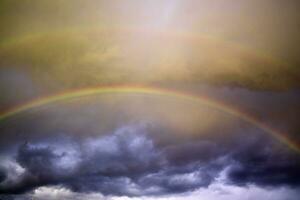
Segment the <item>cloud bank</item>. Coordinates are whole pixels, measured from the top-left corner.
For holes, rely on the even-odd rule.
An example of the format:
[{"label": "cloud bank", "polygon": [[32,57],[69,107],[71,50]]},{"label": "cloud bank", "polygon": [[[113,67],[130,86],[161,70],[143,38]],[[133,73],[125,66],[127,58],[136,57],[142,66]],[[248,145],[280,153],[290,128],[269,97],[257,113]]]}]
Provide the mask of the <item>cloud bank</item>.
[{"label": "cloud bank", "polygon": [[[228,187],[247,187],[251,185],[256,187],[269,188],[279,187],[288,188],[297,188],[300,184],[298,179],[300,163],[297,155],[289,151],[275,151],[273,145],[263,138],[245,135],[232,137],[233,143],[220,147],[219,141],[207,140],[189,141],[163,145],[163,146],[155,144],[155,136],[149,134],[144,126],[129,125],[118,129],[112,134],[95,138],[87,138],[79,140],[75,138],[56,138],[32,143],[28,142],[17,146],[15,153],[7,154],[1,165],[1,179],[0,192],[4,194],[28,194],[40,192],[45,187],[59,187],[58,192],[73,192],[81,194],[92,193],[100,194],[106,197],[111,196],[125,196],[134,197],[171,195],[195,191],[207,188],[219,182]],[[246,144],[240,145],[236,142],[246,137]]]}]

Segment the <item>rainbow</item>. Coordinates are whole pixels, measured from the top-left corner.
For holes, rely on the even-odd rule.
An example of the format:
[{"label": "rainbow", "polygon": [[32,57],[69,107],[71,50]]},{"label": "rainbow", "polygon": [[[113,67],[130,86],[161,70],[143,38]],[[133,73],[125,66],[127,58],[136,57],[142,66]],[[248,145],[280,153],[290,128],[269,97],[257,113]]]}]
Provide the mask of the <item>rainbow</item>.
[{"label": "rainbow", "polygon": [[75,26],[74,27],[61,30],[55,30],[39,31],[32,33],[27,33],[23,35],[19,35],[3,40],[0,39],[0,48],[11,48],[13,45],[18,47],[20,43],[29,42],[37,38],[50,34],[64,34],[64,33],[69,35],[76,34],[84,35],[90,33],[97,33],[106,32],[111,34],[115,34],[119,33],[124,34],[132,34],[137,33],[141,35],[145,35],[149,34],[154,36],[171,38],[177,41],[184,41],[199,45],[203,41],[207,41],[213,44],[215,43],[225,45],[230,48],[232,48],[244,53],[250,55],[274,65],[282,66],[286,66],[286,62],[271,55],[266,52],[265,48],[260,50],[251,48],[250,46],[229,40],[223,37],[218,36],[201,32],[185,31],[174,29],[153,30],[152,28],[142,27],[131,25],[122,26],[122,25],[115,26],[109,25],[104,25],[100,27],[93,27],[89,29]]},{"label": "rainbow", "polygon": [[282,133],[265,124],[246,112],[242,112],[238,110],[233,107],[223,103],[215,100],[206,96],[202,96],[184,92],[168,89],[155,87],[141,86],[100,86],[98,87],[86,88],[75,90],[71,90],[61,93],[49,96],[43,97],[38,98],[23,104],[13,107],[4,112],[0,113],[0,122],[8,119],[23,112],[46,105],[69,100],[82,97],[94,95],[109,94],[136,94],[151,95],[164,96],[181,99],[203,104],[231,115],[243,120],[248,123],[253,125],[258,128],[259,128],[265,132],[270,134],[281,142],[288,146],[290,148],[300,153],[300,146],[295,142],[286,136],[287,134]]}]

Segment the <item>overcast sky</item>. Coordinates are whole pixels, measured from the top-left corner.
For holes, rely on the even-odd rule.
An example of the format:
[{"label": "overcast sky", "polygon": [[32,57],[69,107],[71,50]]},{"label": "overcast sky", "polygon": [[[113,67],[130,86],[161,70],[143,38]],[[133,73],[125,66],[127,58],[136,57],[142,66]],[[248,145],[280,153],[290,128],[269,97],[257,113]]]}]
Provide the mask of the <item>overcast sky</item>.
[{"label": "overcast sky", "polygon": [[[187,199],[220,200],[256,199],[277,200],[296,200],[300,195],[300,140],[299,136],[300,100],[300,27],[299,0],[239,0],[123,0],[86,0],[50,0],[0,0],[0,199],[37,200],[67,199],[148,200],[164,199],[171,200]],[[86,88],[109,86],[123,86],[160,88],[180,94],[191,94],[203,98],[196,101],[176,95],[143,94],[132,91],[120,93],[114,92],[66,100],[35,107],[1,118],[6,112],[42,96],[46,97]],[[219,107],[206,102],[221,102]],[[249,120],[248,114],[254,117]]]}]

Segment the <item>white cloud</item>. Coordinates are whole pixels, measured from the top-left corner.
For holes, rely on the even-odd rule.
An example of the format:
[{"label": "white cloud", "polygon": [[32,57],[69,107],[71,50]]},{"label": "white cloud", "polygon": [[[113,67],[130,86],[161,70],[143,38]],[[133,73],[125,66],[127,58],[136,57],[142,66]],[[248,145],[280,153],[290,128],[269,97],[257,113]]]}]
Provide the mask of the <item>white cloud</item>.
[{"label": "white cloud", "polygon": [[106,197],[100,193],[86,193],[88,194],[72,192],[68,189],[61,187],[41,187],[36,189],[31,196],[32,199],[37,200],[54,200],[58,199],[73,200],[200,200],[198,199],[205,200],[261,200],[259,199],[268,200],[297,200],[300,194],[300,191],[296,189],[292,189],[283,187],[279,188],[272,188],[267,189],[256,186],[242,187],[226,185],[222,183],[215,183],[207,188],[203,188],[193,192],[186,193],[174,195],[161,196],[145,197],[129,197],[125,196],[121,197],[114,197],[108,196]]},{"label": "white cloud", "polygon": [[260,188],[256,186],[242,187],[232,186],[220,184],[214,184],[209,187],[201,189],[193,192],[175,195],[160,197],[144,197],[140,198],[140,197],[135,198],[123,197],[113,197],[112,200],[201,200],[242,200],[240,199],[247,200],[261,200],[259,199],[268,200],[296,200],[299,198],[300,192],[295,189],[281,188],[266,189]]},{"label": "white cloud", "polygon": [[19,182],[23,177],[25,173],[25,169],[21,166],[14,160],[6,157],[0,157],[0,161],[1,161],[0,165],[0,169],[3,169],[6,173],[6,179],[2,182],[0,182],[0,187],[4,187],[4,188],[8,186],[13,185]]},{"label": "white cloud", "polygon": [[91,193],[87,194],[79,193],[72,192],[72,191],[63,187],[40,187],[36,189],[35,189],[32,195],[30,195],[30,198],[34,200],[57,200],[61,199],[68,200],[102,200],[107,199],[102,194],[98,193]]}]

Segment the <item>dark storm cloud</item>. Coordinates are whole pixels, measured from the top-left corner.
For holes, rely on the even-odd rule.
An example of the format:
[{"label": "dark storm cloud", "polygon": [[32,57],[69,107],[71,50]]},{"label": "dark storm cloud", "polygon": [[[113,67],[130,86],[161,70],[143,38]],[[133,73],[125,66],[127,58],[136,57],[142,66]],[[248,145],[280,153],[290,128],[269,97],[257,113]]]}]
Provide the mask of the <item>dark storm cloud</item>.
[{"label": "dark storm cloud", "polygon": [[188,142],[184,144],[181,144],[168,147],[165,150],[166,155],[168,155],[168,159],[172,164],[179,165],[185,165],[195,161],[195,157],[196,155],[198,161],[203,163],[208,162],[212,159],[218,156],[222,150],[222,149],[217,147],[215,143],[211,142],[203,141],[200,141],[196,142]]},{"label": "dark storm cloud", "polygon": [[117,191],[124,190],[124,184],[131,180],[129,179],[144,173],[148,173],[158,168],[163,164],[164,160],[162,156],[154,147],[152,141],[143,136],[143,133],[135,133],[135,130],[130,130],[125,129],[117,131],[114,135],[96,139],[87,140],[77,143],[73,143],[69,141],[64,141],[64,143],[57,143],[23,144],[18,149],[16,159],[16,165],[20,165],[25,171],[19,179],[15,182],[8,184],[6,178],[2,183],[1,191],[5,193],[8,192],[24,192],[29,189],[39,186],[53,184],[63,183],[77,190],[83,191],[100,189],[105,193],[112,193],[117,192],[128,193],[128,191]]},{"label": "dark storm cloud", "polygon": [[[138,132],[132,128],[122,128],[113,135],[106,136],[96,139],[90,139],[69,145],[67,141],[58,145],[54,145],[49,142],[45,144],[24,144],[19,146],[16,158],[16,164],[25,169],[24,176],[10,186],[2,187],[1,191],[5,193],[24,192],[39,186],[54,184],[63,184],[75,191],[82,192],[98,191],[104,194],[127,195],[136,195],[181,192],[193,189],[210,184],[216,174],[209,171],[205,172],[198,167],[207,165],[191,159],[191,163],[186,166],[177,166],[168,161],[166,157],[168,150],[164,151],[155,147],[152,140],[145,136],[143,132]],[[204,144],[200,144],[195,148],[198,152],[206,146],[212,148]],[[182,152],[190,150],[180,147]],[[157,187],[157,189],[152,191],[148,188]]]},{"label": "dark storm cloud", "polygon": [[249,134],[252,130],[243,134],[233,135],[229,144],[217,140],[181,141],[163,146],[157,146],[154,141],[157,140],[143,128],[130,125],[117,130],[111,135],[94,138],[77,139],[63,138],[50,139],[38,142],[19,145],[15,157],[9,156],[11,164],[4,164],[1,171],[2,176],[0,188],[1,193],[11,194],[29,192],[39,187],[61,185],[77,193],[96,192],[106,195],[121,195],[136,196],[173,194],[195,190],[213,184],[225,169],[227,183],[235,185],[242,185],[255,184],[263,187],[283,185],[288,186],[299,186],[300,184],[296,177],[299,175],[298,171],[300,164],[299,156],[283,147],[264,135],[258,134]]},{"label": "dark storm cloud", "polygon": [[6,174],[4,170],[5,169],[0,169],[0,183],[4,181],[6,178]]},{"label": "dark storm cloud", "polygon": [[204,187],[208,186],[215,181],[215,179],[219,174],[219,173],[222,168],[220,165],[214,162],[205,163],[198,162],[196,156],[195,157],[194,162],[189,164],[178,166],[169,164],[167,168],[156,173],[149,174],[146,176],[140,178],[137,183],[144,188],[158,187],[159,189],[151,191],[146,190],[145,194],[151,195],[156,194],[154,195],[161,194],[174,194],[191,191]]},{"label": "dark storm cloud", "polygon": [[284,185],[295,186],[299,186],[300,182],[299,178],[300,174],[299,170],[300,166],[300,160],[299,155],[295,152],[292,153],[280,148],[275,150],[268,145],[266,141],[254,140],[249,144],[242,147],[237,150],[233,153],[232,157],[235,162],[228,171],[228,177],[230,181],[234,184],[242,185],[251,184],[251,183],[263,186],[280,186]]}]

